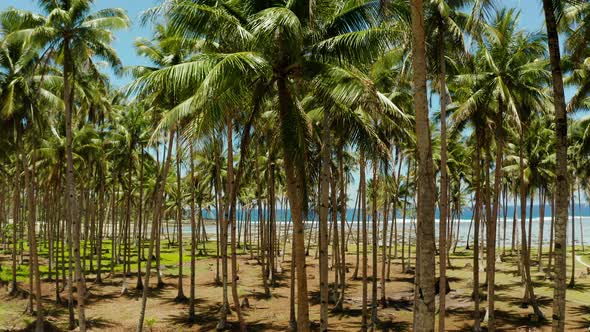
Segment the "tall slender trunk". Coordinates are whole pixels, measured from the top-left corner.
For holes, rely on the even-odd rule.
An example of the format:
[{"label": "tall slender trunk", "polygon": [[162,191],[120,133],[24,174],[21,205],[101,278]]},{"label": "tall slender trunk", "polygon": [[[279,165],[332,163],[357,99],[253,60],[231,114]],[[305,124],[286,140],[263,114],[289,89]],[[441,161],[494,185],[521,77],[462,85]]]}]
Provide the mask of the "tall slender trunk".
[{"label": "tall slender trunk", "polygon": [[580,190],[581,185],[579,182],[577,186],[578,198],[579,221],[580,231],[580,243],[582,248],[582,252],[585,252],[584,243],[584,237],[582,221],[582,215],[581,196],[581,188]]},{"label": "tall slender trunk", "polygon": [[502,251],[502,256],[506,256],[506,228],[507,224],[508,204],[508,186],[506,183],[504,186],[503,199],[504,203],[503,210],[503,222]]},{"label": "tall slender trunk", "polygon": [[33,150],[31,154],[31,165],[30,169],[25,166],[25,174],[27,186],[27,198],[29,217],[29,229],[30,255],[32,274],[34,278],[36,311],[36,320],[35,331],[40,332],[44,330],[43,321],[43,311],[40,274],[37,248],[36,225],[35,185],[35,172],[36,154]]},{"label": "tall slender trunk", "polygon": [[63,56],[63,75],[64,79],[63,88],[63,95],[65,103],[65,118],[67,174],[66,179],[67,183],[68,211],[67,215],[70,220],[72,228],[73,251],[75,262],[75,273],[77,285],[78,320],[80,332],[86,331],[85,310],[85,284],[84,275],[81,270],[80,251],[80,225],[76,201],[76,189],[73,159],[73,154],[72,113],[74,92],[71,80],[73,80],[73,61],[70,49],[70,40],[65,38],[63,43],[64,47]]},{"label": "tall slender trunk", "polygon": [[502,175],[504,136],[503,125],[504,103],[501,97],[498,101],[498,110],[495,123],[496,153],[494,176],[494,186],[493,209],[491,217],[487,222],[487,249],[486,256],[487,264],[486,274],[487,272],[488,308],[487,314],[488,322],[488,331],[495,331],[496,327],[495,314],[495,276],[496,250],[495,245],[496,229],[500,204],[500,198]]},{"label": "tall slender trunk", "polygon": [[329,114],[326,108],[323,113],[322,128],[321,163],[320,203],[319,218],[319,245],[320,285],[320,332],[328,331],[328,298],[329,294],[328,285],[329,282],[328,277],[328,222],[329,202],[330,164],[331,164]]},{"label": "tall slender trunk", "polygon": [[518,198],[517,187],[515,183],[514,185],[513,202],[513,220],[512,224],[511,249],[511,255],[514,255],[514,250],[515,252],[517,238],[516,234],[517,228],[517,214],[518,208],[517,210]]},{"label": "tall slender trunk", "polygon": [[435,312],[435,279],[434,275],[435,257],[434,223],[435,219],[435,179],[432,155],[432,151],[427,99],[425,38],[423,0],[413,0],[410,2],[413,37],[412,47],[413,51],[414,106],[416,113],[415,119],[416,127],[416,143],[418,172],[417,177],[418,181],[417,238],[421,245],[417,246],[414,300],[414,315],[413,326],[416,331],[422,331],[426,332],[434,330]]},{"label": "tall slender trunk", "polygon": [[174,128],[169,133],[168,151],[164,165],[161,173],[156,180],[156,188],[154,196],[154,213],[151,228],[150,244],[149,245],[148,256],[146,264],[146,270],[144,283],[144,287],[142,293],[142,300],[138,323],[136,330],[138,332],[142,332],[147,302],[147,296],[149,289],[149,282],[151,271],[151,267],[155,244],[156,240],[156,236],[159,236],[159,224],[162,207],[163,197],[165,185],[165,179],[166,179],[170,168],[173,143],[175,132]]},{"label": "tall slender trunk", "polygon": [[137,262],[137,278],[136,289],[141,290],[143,289],[143,286],[141,274],[141,262],[143,258],[143,238],[142,236],[144,199],[143,197],[144,193],[143,183],[144,185],[144,148],[142,143],[140,149],[141,156],[140,159],[140,168],[139,191],[139,197],[137,214],[138,230],[138,247],[137,251],[138,255]]},{"label": "tall slender trunk", "polygon": [[378,269],[377,265],[378,249],[378,240],[379,236],[378,221],[377,202],[379,186],[378,179],[377,164],[378,162],[376,157],[372,161],[373,177],[372,200],[372,267],[371,312],[371,330],[377,330],[377,281],[378,277],[377,273]]},{"label": "tall slender trunk", "polygon": [[340,266],[340,281],[341,285],[339,297],[334,309],[336,311],[341,311],[343,308],[346,283],[346,255],[347,241],[345,233],[346,233],[346,212],[347,208],[346,199],[346,189],[344,177],[343,156],[343,144],[339,144],[338,149],[338,176],[339,186],[340,208],[341,237],[340,242],[341,242],[340,255],[341,259]]},{"label": "tall slender trunk", "polygon": [[195,308],[195,293],[196,259],[196,247],[197,245],[196,240],[197,226],[196,222],[195,199],[195,192],[198,187],[195,176],[193,141],[191,140],[189,144],[190,179],[190,201],[191,243],[190,274],[190,284],[189,307],[189,321],[194,322],[196,321]]},{"label": "tall slender trunk", "polygon": [[22,145],[22,126],[20,123],[16,123],[17,128],[16,139],[16,151],[17,157],[15,163],[15,168],[13,190],[13,198],[12,229],[12,276],[9,287],[9,295],[13,296],[18,292],[17,279],[17,235],[17,229],[19,222],[20,207],[21,203],[20,197],[21,193],[21,161],[22,155],[21,151]]},{"label": "tall slender trunk", "polygon": [[368,283],[367,273],[368,263],[367,251],[368,251],[367,225],[366,206],[365,164],[365,158],[364,151],[360,150],[360,178],[359,182],[360,190],[360,202],[361,206],[360,211],[362,214],[362,320],[361,331],[367,331],[368,326],[367,317],[368,316],[367,309]]},{"label": "tall slender trunk", "polygon": [[550,230],[549,245],[548,262],[546,272],[546,278],[549,279],[553,277],[552,269],[553,253],[554,234],[555,224],[555,192],[551,192],[551,223]]},{"label": "tall slender trunk", "polygon": [[[407,205],[409,197],[407,193],[406,193],[403,204],[402,217],[402,241],[401,246],[402,251],[401,255],[402,267],[402,273],[407,273],[406,259],[405,254],[405,249],[406,227],[406,223]],[[411,160],[412,159],[408,158],[407,172],[406,177],[406,187],[409,191],[409,184],[411,164]],[[410,236],[408,234],[408,239]]]},{"label": "tall slender trunk", "polygon": [[[287,192],[290,202],[294,228],[295,255],[297,274],[297,328],[299,332],[309,331],[310,327],[309,320],[309,307],[307,289],[307,278],[305,262],[304,223],[303,219],[306,187],[304,162],[301,149],[303,148],[299,142],[293,143],[293,139],[299,137],[297,125],[289,121],[296,117],[293,101],[288,88],[286,78],[282,77],[277,80],[277,84],[279,93],[280,125],[284,151],[284,158],[287,188]],[[294,152],[298,152],[299,156]]]},{"label": "tall slender trunk", "polygon": [[543,245],[543,231],[544,225],[545,203],[545,198],[546,196],[544,188],[540,188],[539,191],[539,205],[540,205],[539,209],[540,213],[539,226],[539,232],[538,255],[538,271],[541,272],[543,264],[542,265]]},{"label": "tall slender trunk", "polygon": [[566,292],[565,288],[566,270],[566,253],[568,206],[568,196],[567,143],[567,120],[563,82],[557,25],[553,0],[543,0],[543,5],[547,30],[547,36],[552,76],[556,131],[556,186],[555,193],[556,197],[555,210],[551,213],[556,215],[555,222],[555,277],[553,303],[553,321],[552,328],[554,332],[561,332],[565,330],[566,308]]},{"label": "tall slender trunk", "polygon": [[440,154],[441,158],[440,165],[440,185],[441,191],[439,205],[440,216],[439,225],[439,266],[440,270],[439,277],[439,323],[438,328],[439,332],[445,332],[446,300],[446,287],[447,239],[447,222],[448,200],[447,156],[447,136],[446,113],[447,100],[446,85],[446,67],[444,42],[445,30],[445,22],[440,20],[438,38],[439,36],[438,56],[440,75],[440,89],[439,93],[440,97],[441,115],[441,143]]},{"label": "tall slender trunk", "polygon": [[[575,199],[574,188],[575,184],[572,182],[571,199],[571,232],[572,230],[571,239],[571,275],[569,283],[567,288],[575,288],[575,268],[576,264],[575,253],[576,253],[575,246]],[[574,182],[575,180],[571,181]]]},{"label": "tall slender trunk", "polygon": [[181,148],[180,133],[178,130],[176,133],[176,181],[177,186],[176,209],[177,231],[177,236],[179,255],[179,261],[178,270],[179,268],[178,279],[177,294],[175,301],[179,302],[183,302],[187,300],[183,290],[183,241],[182,232],[183,234],[182,225],[182,198],[181,175],[180,167],[181,161]]},{"label": "tall slender trunk", "polygon": [[473,287],[474,311],[474,325],[473,330],[477,332],[481,330],[480,323],[481,325],[480,316],[480,293],[479,276],[480,272],[479,267],[479,253],[480,249],[479,242],[479,234],[480,222],[482,211],[482,190],[481,167],[481,147],[483,143],[482,127],[476,127],[476,138],[475,165],[474,169],[475,173],[475,177],[474,181],[476,186],[475,201],[474,228],[473,236],[474,240],[473,267]]},{"label": "tall slender trunk", "polygon": [[520,185],[521,231],[521,241],[522,239],[521,247],[522,253],[521,253],[524,276],[525,288],[525,296],[533,307],[534,313],[541,321],[544,317],[539,308],[534,291],[530,268],[530,258],[529,245],[527,245],[526,216],[526,206],[527,208],[526,200],[527,186],[524,177],[524,134],[526,131],[526,127],[524,123],[521,127],[519,159],[520,166],[519,169]]},{"label": "tall slender trunk", "polygon": [[[218,198],[218,206],[220,207],[218,213],[220,220],[220,240],[218,240],[220,246],[221,256],[222,280],[221,278],[222,288],[222,305],[220,311],[220,319],[217,325],[217,330],[224,330],[227,326],[227,316],[230,311],[228,293],[228,255],[227,251],[228,243],[228,230],[229,208],[227,203],[229,203],[229,178],[226,179],[225,199]],[[218,189],[218,195],[221,195],[220,191],[222,187],[221,180],[221,165],[220,156],[216,154],[216,168],[218,171],[216,175],[216,181]]]},{"label": "tall slender trunk", "polygon": [[[383,232],[381,245],[382,249],[381,257],[382,255],[381,278],[380,282],[381,290],[381,302],[383,307],[387,307],[386,290],[386,282],[387,278],[386,273],[387,262],[389,261],[387,249],[388,249],[387,240],[388,225],[390,200],[387,188],[386,187],[384,191],[383,223]],[[384,167],[384,178],[387,179],[388,177],[388,167]],[[389,256],[391,249],[391,243],[389,246]]]}]

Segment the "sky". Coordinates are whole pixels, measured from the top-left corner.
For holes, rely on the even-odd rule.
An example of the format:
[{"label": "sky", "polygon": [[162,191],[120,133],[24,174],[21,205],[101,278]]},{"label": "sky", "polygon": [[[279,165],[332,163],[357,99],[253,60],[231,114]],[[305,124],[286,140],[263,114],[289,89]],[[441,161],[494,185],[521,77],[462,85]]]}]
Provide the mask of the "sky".
[{"label": "sky", "polygon": [[[160,1],[154,0],[95,0],[95,9],[98,10],[103,8],[122,7],[127,11],[129,16],[132,21],[132,26],[129,30],[116,31],[116,39],[113,45],[125,66],[136,65],[143,65],[147,64],[145,60],[136,55],[133,45],[134,40],[139,37],[150,38],[151,34],[149,26],[142,26],[140,22],[140,15],[146,9],[155,5]],[[542,27],[544,18],[540,0],[499,0],[497,1],[506,7],[518,8],[521,12],[520,22],[522,28],[533,31],[538,30]],[[38,12],[41,12],[35,0],[0,0],[0,11],[10,7]],[[123,86],[131,80],[127,77],[116,77],[111,71],[111,80],[114,85],[118,87]]]}]

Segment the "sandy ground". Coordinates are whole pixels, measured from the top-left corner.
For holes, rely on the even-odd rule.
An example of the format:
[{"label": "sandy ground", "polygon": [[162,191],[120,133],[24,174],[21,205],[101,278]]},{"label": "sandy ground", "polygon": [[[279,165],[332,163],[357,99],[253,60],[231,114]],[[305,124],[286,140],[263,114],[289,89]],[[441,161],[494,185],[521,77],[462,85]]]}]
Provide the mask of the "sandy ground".
[{"label": "sandy ground", "polygon": [[[215,285],[215,258],[204,258],[197,261],[196,301],[197,323],[191,324],[187,321],[188,303],[176,303],[178,277],[169,274],[164,278],[166,285],[163,289],[151,289],[146,314],[146,331],[210,331],[215,329],[222,300],[222,288]],[[241,299],[247,297],[251,307],[243,310],[249,331],[286,331],[289,322],[290,266],[289,255],[283,261],[270,299],[265,298],[261,277],[261,266],[247,254],[241,254],[239,258],[239,293]],[[136,276],[128,279],[130,291],[125,295],[121,295],[122,275],[106,277],[104,285],[92,284],[92,277],[88,278],[89,295],[86,314],[92,331],[130,331],[136,328],[142,293],[135,291]],[[550,323],[531,322],[530,317],[533,309],[521,307],[523,291],[519,276],[515,275],[514,257],[508,257],[498,264],[496,275],[496,309],[499,331],[550,331]],[[447,331],[470,331],[472,320],[473,302],[471,298],[472,259],[470,251],[459,251],[452,259],[453,266],[448,273],[452,290],[447,296]],[[395,259],[391,269],[391,280],[386,282],[387,307],[379,306],[380,329],[391,331],[410,331],[412,318],[413,274],[401,273],[401,259]],[[585,277],[586,267],[578,263],[578,280],[576,289],[568,290],[568,308],[567,331],[587,331],[590,324],[590,280]],[[362,284],[361,280],[348,280],[344,312],[330,314],[329,325],[331,331],[359,331],[360,325]],[[16,331],[25,329],[35,319],[26,313],[27,297],[9,297],[4,286],[0,292],[0,331]],[[45,282],[43,286],[43,299],[48,321],[59,330],[67,328],[67,305],[55,305],[55,291],[53,283]],[[319,272],[313,249],[307,263],[307,269],[310,306],[310,315],[316,329],[319,321]],[[536,290],[544,314],[550,318],[552,298],[551,281],[544,280],[542,272],[534,274]],[[189,285],[190,261],[184,261],[184,292],[188,297]],[[352,249],[347,256],[348,278],[352,276],[356,259]],[[236,328],[236,314],[227,317],[233,328]],[[177,267],[168,266],[166,272],[173,274]],[[7,269],[7,257],[3,257],[2,268]],[[334,271],[330,271],[330,282],[334,281]],[[485,273],[481,271],[480,280],[485,282]],[[482,301],[482,317],[486,304]],[[378,267],[379,278],[381,271],[381,261]],[[66,299],[66,292],[62,292],[61,297]],[[154,274],[152,279],[154,287],[156,279]],[[371,289],[370,282],[368,286],[370,297]],[[373,269],[369,266],[369,276]]]}]

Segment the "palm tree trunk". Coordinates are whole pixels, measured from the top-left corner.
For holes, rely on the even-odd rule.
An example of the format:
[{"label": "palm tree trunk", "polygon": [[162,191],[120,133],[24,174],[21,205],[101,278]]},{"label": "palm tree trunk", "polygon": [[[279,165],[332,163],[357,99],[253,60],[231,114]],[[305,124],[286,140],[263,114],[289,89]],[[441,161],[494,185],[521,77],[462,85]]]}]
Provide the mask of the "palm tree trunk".
[{"label": "palm tree trunk", "polygon": [[575,247],[575,199],[574,188],[575,184],[572,183],[571,198],[571,210],[572,214],[571,219],[571,228],[572,232],[571,239],[571,274],[570,281],[567,288],[575,288],[575,268],[576,264],[575,255],[576,252]]},{"label": "palm tree trunk", "polygon": [[507,223],[508,205],[508,186],[506,183],[504,186],[503,199],[504,203],[503,210],[503,231],[502,242],[503,240],[502,249],[502,256],[506,256],[506,227]]},{"label": "palm tree trunk", "polygon": [[180,134],[177,130],[176,137],[176,170],[177,198],[176,206],[177,232],[177,236],[179,255],[179,266],[178,264],[179,271],[178,278],[177,295],[175,299],[176,302],[183,302],[187,300],[183,290],[183,258],[182,215],[182,198],[181,175],[180,169],[181,159]]},{"label": "palm tree trunk", "polygon": [[28,169],[25,165],[25,181],[27,184],[27,198],[29,217],[29,229],[30,255],[32,274],[35,282],[36,321],[35,331],[40,332],[44,330],[43,321],[43,312],[41,286],[41,284],[37,247],[36,228],[36,217],[35,194],[35,171],[36,155],[34,151],[31,154],[31,169]]},{"label": "palm tree trunk", "polygon": [[541,272],[543,264],[542,265],[543,243],[543,231],[544,225],[545,203],[545,191],[543,188],[539,188],[539,202],[540,206],[539,208],[540,212],[539,227],[539,232],[538,255],[538,271]]},{"label": "palm tree trunk", "polygon": [[[401,255],[402,267],[402,273],[407,273],[405,250],[406,226],[407,203],[409,198],[407,192],[404,198],[402,214],[402,240],[401,247],[402,251]],[[412,159],[408,158],[407,172],[406,177],[406,190],[409,190],[409,184],[411,164],[411,160]],[[408,232],[408,239],[410,236]],[[408,253],[409,255],[409,250]]]},{"label": "palm tree trunk", "polygon": [[377,330],[377,289],[378,269],[377,265],[378,249],[378,240],[379,236],[377,207],[378,203],[377,201],[379,188],[377,166],[378,161],[375,157],[372,161],[373,174],[372,207],[372,273],[372,282],[371,305],[371,330]]},{"label": "palm tree trunk", "polygon": [[474,325],[473,330],[477,332],[481,331],[480,323],[480,305],[479,272],[479,234],[480,220],[482,212],[482,197],[481,164],[481,147],[483,143],[483,136],[481,132],[483,129],[479,126],[475,128],[477,139],[474,164],[475,178],[474,180],[476,188],[475,199],[474,228],[473,236],[474,240],[473,267],[473,287],[474,311]]},{"label": "palm tree trunk", "polygon": [[367,228],[366,205],[365,165],[364,150],[360,150],[360,178],[359,182],[360,190],[360,203],[361,205],[360,212],[362,212],[362,320],[361,331],[367,331],[368,326],[367,319],[367,304],[368,288],[367,277],[368,259],[367,255],[368,247]]},{"label": "palm tree trunk", "polygon": [[439,225],[439,266],[440,270],[439,275],[439,323],[438,328],[439,332],[445,332],[446,300],[446,287],[447,239],[447,222],[448,200],[447,154],[447,136],[446,113],[447,100],[446,83],[446,67],[444,41],[445,25],[442,19],[439,28],[439,44],[438,48],[439,52],[438,56],[440,75],[440,89],[439,93],[440,97],[441,115],[441,147],[440,153],[441,157],[440,166],[440,185],[441,191],[439,205],[440,216]]},{"label": "palm tree trunk", "polygon": [[561,332],[565,330],[566,308],[565,300],[566,296],[565,284],[566,274],[566,253],[568,206],[568,196],[567,143],[567,120],[563,82],[557,26],[555,14],[554,1],[550,0],[543,0],[543,5],[547,29],[547,36],[552,76],[556,131],[556,185],[555,192],[556,198],[555,211],[551,214],[555,214],[555,277],[553,303],[553,323],[552,327],[554,332]]},{"label": "palm tree trunk", "polygon": [[17,279],[17,229],[19,222],[19,217],[21,201],[20,202],[21,188],[21,163],[20,158],[22,158],[21,148],[23,144],[22,141],[22,127],[20,123],[17,123],[16,146],[17,158],[16,156],[13,190],[13,202],[12,225],[12,276],[10,284],[8,288],[10,296],[14,296],[18,292]]},{"label": "palm tree trunk", "polygon": [[64,47],[63,72],[64,83],[63,84],[63,99],[65,102],[65,119],[66,141],[66,154],[67,174],[66,179],[67,183],[68,203],[68,214],[71,224],[73,233],[72,237],[73,245],[73,251],[75,262],[75,272],[77,284],[77,295],[79,328],[81,332],[85,332],[86,328],[85,313],[85,303],[84,305],[85,295],[84,291],[85,285],[84,276],[81,271],[80,250],[80,224],[78,218],[78,214],[76,200],[76,189],[73,160],[73,150],[72,145],[73,141],[72,128],[72,119],[73,97],[74,92],[73,85],[71,81],[73,72],[73,62],[69,46],[70,41],[66,38],[63,43]]},{"label": "palm tree trunk", "polygon": [[[340,270],[340,280],[341,286],[339,297],[334,309],[336,311],[340,311],[343,309],[345,288],[346,286],[346,250],[347,246],[346,231],[346,204],[340,204],[340,212],[341,234],[340,244],[341,246],[340,251],[341,255]],[[344,177],[343,156],[343,144],[339,144],[338,149],[338,172],[339,190],[340,202],[346,202],[346,189]]]},{"label": "palm tree trunk", "polygon": [[142,234],[142,229],[144,201],[143,197],[144,169],[144,148],[142,143],[140,150],[141,155],[140,162],[139,197],[137,216],[138,220],[138,242],[137,275],[137,279],[136,290],[142,290],[143,286],[141,274],[141,262],[143,258],[143,248],[142,244],[143,239]]},{"label": "palm tree trunk", "polygon": [[304,225],[303,221],[306,183],[304,162],[301,155],[297,157],[296,151],[300,151],[299,143],[292,140],[298,140],[298,136],[296,125],[289,119],[293,119],[295,110],[291,96],[287,86],[287,82],[285,78],[279,78],[277,82],[279,94],[281,133],[284,150],[284,162],[287,186],[287,192],[290,202],[294,228],[295,255],[297,274],[297,327],[299,332],[309,331],[310,327],[309,322],[309,308],[307,290],[307,277],[305,263]]},{"label": "palm tree trunk", "polygon": [[584,237],[582,223],[582,214],[581,197],[581,193],[580,189],[581,185],[579,182],[577,187],[578,197],[578,204],[579,216],[580,236],[580,241],[582,249],[582,252],[585,252],[584,243]]},{"label": "palm tree trunk", "polygon": [[547,279],[552,278],[553,274],[552,272],[553,250],[554,237],[555,221],[555,192],[551,193],[551,223],[550,230],[549,245],[548,262],[546,272],[546,277]]},{"label": "palm tree trunk", "polygon": [[500,204],[500,198],[502,175],[504,136],[503,123],[504,105],[503,100],[499,98],[498,112],[497,113],[495,133],[496,143],[496,155],[494,175],[494,186],[493,213],[491,217],[487,222],[487,250],[486,254],[487,266],[488,310],[487,314],[488,318],[488,331],[495,331],[496,326],[495,315],[495,274],[496,250],[495,245],[496,229]]},{"label": "palm tree trunk", "polygon": [[525,285],[525,292],[531,305],[533,306],[534,313],[541,321],[544,316],[540,310],[535,296],[530,269],[530,259],[529,246],[527,245],[526,216],[526,198],[527,186],[524,177],[524,133],[526,132],[526,128],[523,123],[521,127],[519,159],[520,186],[521,214],[521,236],[522,244],[521,242],[522,253],[521,253]]},{"label": "palm tree trunk", "polygon": [[196,257],[196,247],[197,245],[196,240],[197,226],[196,222],[195,199],[195,191],[198,187],[195,176],[193,141],[191,140],[189,144],[190,177],[190,201],[191,243],[190,274],[190,284],[189,307],[189,321],[194,322],[196,321],[195,308],[195,293]]},{"label": "palm tree trunk", "polygon": [[423,0],[413,0],[410,2],[413,37],[412,47],[413,54],[414,107],[416,112],[415,120],[416,126],[416,142],[418,174],[417,239],[421,245],[417,246],[414,300],[414,315],[413,326],[416,331],[422,331],[426,332],[434,330],[435,312],[435,268],[435,247],[434,232],[435,210],[435,179],[433,163],[427,99],[425,34],[423,4]]},{"label": "palm tree trunk", "polygon": [[142,300],[138,323],[136,330],[138,332],[142,332],[147,302],[147,296],[149,289],[149,282],[151,271],[151,267],[153,256],[156,239],[159,233],[160,216],[162,208],[163,197],[165,186],[165,179],[166,179],[170,168],[171,160],[171,152],[173,145],[175,130],[173,129],[169,133],[168,151],[161,175],[156,180],[156,187],[154,201],[154,213],[151,228],[150,244],[149,245],[148,256],[146,264],[146,270],[144,283],[144,287],[142,293]]},{"label": "palm tree trunk", "polygon": [[432,157],[432,150],[430,132],[430,126],[428,118],[428,103],[426,93],[426,55],[423,5],[422,0],[412,0],[410,3],[411,11],[413,38],[412,47],[413,51],[414,85],[414,107],[416,111],[416,145],[418,164],[418,208],[416,236],[421,245],[417,247],[416,258],[416,280],[414,290],[414,330],[427,332],[434,331],[434,282],[435,250],[434,237],[435,181]]},{"label": "palm tree trunk", "polygon": [[328,295],[329,297],[328,282],[328,226],[329,198],[330,168],[331,161],[330,154],[330,131],[328,110],[324,110],[323,114],[322,129],[321,162],[320,204],[319,215],[319,245],[320,289],[320,331],[324,332],[328,330]]}]

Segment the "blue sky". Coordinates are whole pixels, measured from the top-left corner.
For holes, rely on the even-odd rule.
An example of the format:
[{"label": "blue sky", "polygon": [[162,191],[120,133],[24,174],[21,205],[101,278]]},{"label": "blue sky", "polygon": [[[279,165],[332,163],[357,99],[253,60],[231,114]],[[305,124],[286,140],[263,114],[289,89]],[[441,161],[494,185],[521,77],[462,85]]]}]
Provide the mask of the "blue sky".
[{"label": "blue sky", "polygon": [[[127,10],[128,14],[131,19],[133,24],[130,29],[116,32],[116,39],[113,46],[115,47],[125,66],[146,64],[145,60],[135,54],[133,43],[137,37],[144,37],[149,38],[151,34],[149,26],[141,26],[139,17],[142,11],[157,4],[160,1],[154,0],[95,0],[95,9],[115,7],[122,7]],[[499,0],[504,6],[517,8],[521,10],[521,26],[526,29],[531,30],[537,30],[541,28],[544,20],[540,0]],[[38,12],[40,11],[35,0],[0,0],[0,10],[12,7]],[[125,84],[130,80],[127,78],[122,78],[111,75],[113,84],[120,87]]]}]

